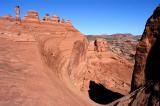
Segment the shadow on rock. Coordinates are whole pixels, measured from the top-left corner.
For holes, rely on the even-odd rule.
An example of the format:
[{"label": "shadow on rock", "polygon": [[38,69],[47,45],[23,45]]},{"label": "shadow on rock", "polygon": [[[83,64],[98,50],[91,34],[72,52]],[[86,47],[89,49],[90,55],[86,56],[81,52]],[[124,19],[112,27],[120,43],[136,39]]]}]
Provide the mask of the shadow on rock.
[{"label": "shadow on rock", "polygon": [[160,43],[160,38],[157,38],[157,40],[151,49],[148,56],[147,60],[145,73],[146,75],[146,80],[150,81],[154,81],[159,82],[160,80],[160,45],[159,47]]},{"label": "shadow on rock", "polygon": [[93,81],[90,81],[89,89],[90,88],[88,91],[90,99],[97,103],[102,104],[107,104],[114,101],[115,100],[121,98],[123,95],[119,93],[115,92],[112,91],[105,88],[102,84],[98,84]]}]

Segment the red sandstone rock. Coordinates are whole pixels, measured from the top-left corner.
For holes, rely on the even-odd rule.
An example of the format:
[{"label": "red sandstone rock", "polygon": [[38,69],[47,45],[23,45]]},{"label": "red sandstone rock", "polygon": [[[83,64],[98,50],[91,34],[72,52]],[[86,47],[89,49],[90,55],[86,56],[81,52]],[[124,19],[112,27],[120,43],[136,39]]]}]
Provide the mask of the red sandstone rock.
[{"label": "red sandstone rock", "polygon": [[100,51],[97,52],[97,48],[96,50],[97,45],[95,45],[95,41],[89,42],[91,43],[84,42],[78,43],[76,44],[80,46],[76,46],[72,52],[72,55],[69,67],[71,79],[74,83],[74,85],[81,89],[84,93],[88,95],[87,93],[89,89],[90,81],[95,81],[98,83],[102,84],[107,88],[113,91],[118,92],[122,94],[127,94],[130,90],[130,86],[132,70],[132,65],[126,60],[120,57],[109,50],[107,50],[106,41],[103,40],[105,39],[102,39],[98,40],[98,46],[100,46]]},{"label": "red sandstone rock", "polygon": [[44,20],[45,23],[51,23],[51,20],[49,14],[46,14],[43,20]]},{"label": "red sandstone rock", "polygon": [[20,21],[21,20],[20,17],[20,7],[18,6],[17,5],[15,11],[16,9],[16,21]]},{"label": "red sandstone rock", "polygon": [[[51,25],[23,23],[23,21],[19,26],[14,22],[5,22],[1,20],[0,23],[0,31],[7,36],[0,36],[0,77],[1,75],[0,84],[0,105],[11,106],[17,106],[21,105],[26,106],[31,106],[35,105],[42,106],[53,106],[51,105],[59,106],[63,106],[67,105],[74,106],[96,106],[96,104],[94,103],[85,96],[77,89],[73,86],[69,78],[67,67],[70,59],[71,54],[74,42],[77,40],[82,40],[86,38],[73,27],[69,27],[61,25],[55,26]],[[24,40],[18,39],[18,35],[20,39],[26,33],[25,39],[28,36],[32,36],[35,40],[31,42],[26,39]],[[11,40],[16,36],[13,34],[17,34],[17,38],[16,42]]]},{"label": "red sandstone rock", "polygon": [[107,43],[105,39],[101,38],[97,38],[95,41],[95,47],[97,52],[106,52],[107,50]]},{"label": "red sandstone rock", "polygon": [[25,16],[23,21],[28,22],[39,22],[39,17],[38,12],[31,10],[32,11],[28,11],[26,16]]},{"label": "red sandstone rock", "polygon": [[[35,23],[38,19],[37,12],[29,12],[25,20],[26,22],[22,21],[21,24],[17,24],[16,21],[10,22],[0,18],[0,77],[1,75],[0,84],[0,105],[5,106],[36,106],[34,105],[43,106],[63,106],[67,105],[74,106],[95,106],[97,105],[86,96],[79,91],[72,83],[69,76],[68,72],[68,66],[74,44],[77,40],[82,41],[86,38],[82,34],[72,26],[65,25],[61,24],[39,24]],[[33,23],[27,23],[31,21]]]},{"label": "red sandstone rock", "polygon": [[88,47],[88,51],[95,51],[95,41],[90,41]]},{"label": "red sandstone rock", "polygon": [[53,15],[52,20],[54,24],[58,24],[60,21],[59,17],[58,16],[54,16]]},{"label": "red sandstone rock", "polygon": [[67,20],[66,23],[67,25],[72,26],[72,24],[70,20]]},{"label": "red sandstone rock", "polygon": [[11,15],[8,15],[0,17],[1,20],[12,21],[14,21],[14,19]]},{"label": "red sandstone rock", "polygon": [[61,23],[65,23],[65,21],[62,17]]}]

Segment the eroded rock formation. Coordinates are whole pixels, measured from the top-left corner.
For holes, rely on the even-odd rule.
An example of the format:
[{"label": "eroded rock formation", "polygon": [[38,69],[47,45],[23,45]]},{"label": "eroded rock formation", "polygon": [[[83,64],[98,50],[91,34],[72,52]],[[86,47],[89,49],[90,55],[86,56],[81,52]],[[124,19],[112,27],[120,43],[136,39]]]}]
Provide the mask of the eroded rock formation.
[{"label": "eroded rock formation", "polygon": [[38,22],[39,23],[40,22],[39,17],[39,16],[38,12],[31,10],[30,12],[29,10],[24,18],[24,21],[27,22]]},{"label": "eroded rock formation", "polygon": [[51,23],[51,20],[49,14],[46,14],[43,20],[44,20],[45,23]]},{"label": "eroded rock formation", "polygon": [[97,52],[106,52],[107,50],[107,43],[105,39],[101,38],[97,38],[95,41],[95,48]]},{"label": "eroded rock formation", "polygon": [[91,51],[103,52],[107,52],[108,45],[106,40],[102,38],[98,38],[94,41],[90,41],[89,43],[88,50]]},{"label": "eroded rock formation", "polygon": [[60,18],[59,17],[55,15],[55,16],[52,17],[52,20],[54,24],[58,24],[60,22]]},{"label": "eroded rock formation", "polygon": [[18,6],[17,5],[15,11],[16,9],[16,21],[20,21],[20,7]]}]

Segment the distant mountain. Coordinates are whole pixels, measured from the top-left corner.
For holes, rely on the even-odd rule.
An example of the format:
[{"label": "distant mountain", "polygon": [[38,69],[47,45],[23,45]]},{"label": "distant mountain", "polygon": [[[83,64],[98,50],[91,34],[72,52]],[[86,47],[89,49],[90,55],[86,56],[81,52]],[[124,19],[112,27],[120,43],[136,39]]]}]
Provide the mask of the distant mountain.
[{"label": "distant mountain", "polygon": [[100,35],[86,35],[89,40],[96,40],[94,39],[98,37],[99,38],[122,38],[125,39],[123,38],[128,39],[135,39],[136,40],[140,38],[142,36],[140,35],[133,35],[129,33],[124,34],[118,33],[117,34],[107,35],[108,34]]}]

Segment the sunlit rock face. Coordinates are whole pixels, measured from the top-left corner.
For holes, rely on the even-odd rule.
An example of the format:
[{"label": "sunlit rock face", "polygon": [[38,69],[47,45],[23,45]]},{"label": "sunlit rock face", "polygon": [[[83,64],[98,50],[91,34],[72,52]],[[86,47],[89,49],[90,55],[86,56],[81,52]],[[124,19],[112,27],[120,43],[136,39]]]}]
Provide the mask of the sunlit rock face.
[{"label": "sunlit rock face", "polygon": [[35,10],[32,10],[28,11],[26,15],[23,20],[23,21],[28,22],[40,22],[39,17],[39,16],[38,12],[34,11]]},{"label": "sunlit rock face", "polygon": [[107,45],[108,47],[106,40],[102,38],[97,38],[94,43],[95,43],[95,48],[97,52],[106,52],[107,50]]},{"label": "sunlit rock face", "polygon": [[44,24],[45,23],[51,24],[51,20],[49,14],[46,14],[43,20]]},{"label": "sunlit rock face", "polygon": [[54,24],[58,24],[60,22],[60,18],[58,16],[54,15],[52,18],[52,20]]},{"label": "sunlit rock face", "polygon": [[107,52],[108,46],[107,41],[105,39],[101,38],[96,38],[96,40],[92,41],[90,41],[88,47],[88,51],[92,51],[101,52]]},{"label": "sunlit rock face", "polygon": [[80,33],[76,28],[65,23],[61,24],[60,23],[56,24],[52,23],[53,24],[46,24],[40,21],[39,23],[38,12],[32,11],[27,13],[26,18],[17,24],[17,20],[9,21],[3,18],[0,18],[0,78],[1,76],[0,83],[0,105],[3,106],[37,106],[35,105],[42,106],[63,106],[67,105],[72,106],[97,106],[90,99],[85,96],[77,89],[73,85],[70,79],[68,68],[69,62],[71,58],[72,51],[76,41],[82,42],[86,40],[85,36]]}]

